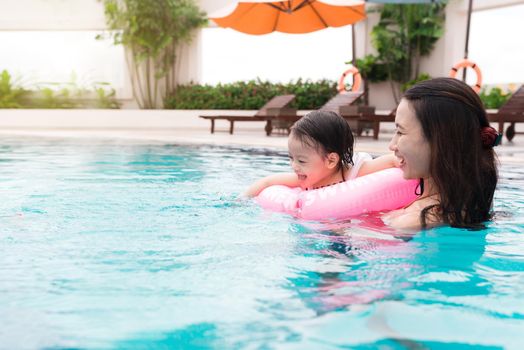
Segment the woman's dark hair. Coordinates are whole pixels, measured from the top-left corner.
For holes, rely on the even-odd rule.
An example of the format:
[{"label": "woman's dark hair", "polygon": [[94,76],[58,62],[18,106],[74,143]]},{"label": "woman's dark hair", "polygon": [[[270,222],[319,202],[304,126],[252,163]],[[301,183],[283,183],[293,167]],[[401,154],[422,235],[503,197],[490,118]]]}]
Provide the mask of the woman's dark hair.
[{"label": "woman's dark hair", "polygon": [[421,225],[426,228],[427,216],[432,215],[453,227],[482,228],[482,223],[490,218],[493,199],[498,177],[494,148],[483,146],[481,138],[481,129],[489,126],[486,112],[480,99],[473,89],[463,82],[450,78],[437,78],[421,82],[406,91],[403,97],[409,104],[421,124],[424,135],[430,146],[430,173],[440,197],[440,205],[425,208],[421,213]]},{"label": "woman's dark hair", "polygon": [[346,120],[337,113],[329,111],[316,110],[309,113],[297,121],[291,128],[290,136],[291,135],[303,143],[318,149],[326,154],[334,152],[340,156],[339,170],[353,164],[353,152],[354,138],[350,127]]}]

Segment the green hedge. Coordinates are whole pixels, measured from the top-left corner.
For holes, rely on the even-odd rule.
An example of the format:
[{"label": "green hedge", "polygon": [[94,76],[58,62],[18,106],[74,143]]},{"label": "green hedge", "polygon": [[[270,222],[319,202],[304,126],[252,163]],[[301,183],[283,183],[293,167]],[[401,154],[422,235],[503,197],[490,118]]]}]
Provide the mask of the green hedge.
[{"label": "green hedge", "polygon": [[0,73],[0,108],[61,108],[65,109],[76,108],[108,108],[115,109],[120,107],[120,103],[116,100],[115,91],[106,83],[94,83],[91,88],[81,88],[72,83],[63,84],[57,83],[48,83],[49,86],[38,86],[36,90],[30,90],[21,86],[15,78],[14,80],[8,71],[4,70]]},{"label": "green hedge", "polygon": [[497,109],[501,107],[511,96],[511,92],[503,92],[499,87],[494,87],[488,92],[484,88],[480,93],[480,97],[486,109]]},{"label": "green hedge", "polygon": [[291,82],[286,84],[277,84],[259,80],[253,80],[245,82],[237,82],[226,84],[219,84],[215,86],[194,84],[178,86],[175,93],[169,96],[165,102],[165,108],[170,109],[242,109],[255,110],[260,108],[271,98],[277,95],[288,94],[295,94],[296,98],[293,106],[299,109],[317,109],[337,93],[336,86],[336,82],[328,80],[312,81],[299,79],[295,82]]}]

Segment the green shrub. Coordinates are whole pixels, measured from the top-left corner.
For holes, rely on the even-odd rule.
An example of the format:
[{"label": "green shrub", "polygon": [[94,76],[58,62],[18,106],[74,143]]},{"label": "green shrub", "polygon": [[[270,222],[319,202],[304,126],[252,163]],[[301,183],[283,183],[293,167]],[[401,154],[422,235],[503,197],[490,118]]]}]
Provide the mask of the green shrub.
[{"label": "green shrub", "polygon": [[92,108],[97,109],[101,108],[110,109],[116,109],[120,108],[120,104],[116,99],[116,93],[114,89],[109,87],[108,83],[95,83],[89,88],[78,87],[75,83],[67,83],[63,84],[57,83],[50,83],[43,86],[39,86],[37,90],[31,92],[30,103],[24,108],[53,108],[64,109],[87,108]]},{"label": "green shrub", "polygon": [[296,94],[294,106],[299,109],[315,109],[321,106],[337,93],[336,88],[336,82],[327,80],[323,80],[315,82],[300,79],[295,82],[284,84],[258,80],[253,80],[245,82],[241,81],[227,84],[219,84],[215,86],[192,84],[178,86],[175,93],[171,94],[165,101],[165,108],[170,109],[244,109],[255,110],[261,108],[268,100],[277,95],[288,94]]},{"label": "green shrub", "polygon": [[29,93],[29,91],[17,85],[17,83],[12,80],[12,76],[4,69],[0,74],[0,108],[20,108],[26,103]]},{"label": "green shrub", "polygon": [[497,109],[501,107],[511,96],[511,92],[503,92],[499,87],[494,87],[488,92],[484,88],[480,93],[480,97],[486,109]]},{"label": "green shrub", "polygon": [[404,92],[416,84],[423,81],[431,79],[431,76],[427,73],[420,73],[416,78],[405,83],[401,85],[401,91]]},{"label": "green shrub", "polygon": [[58,90],[54,90],[48,87],[44,87],[32,92],[30,102],[26,107],[33,108],[56,109],[66,109],[79,108],[78,104],[71,98],[70,92],[66,87]]},{"label": "green shrub", "polygon": [[94,83],[91,88],[85,88],[79,87],[74,83],[49,83],[37,85],[35,90],[30,90],[22,87],[14,81],[8,72],[5,70],[0,73],[0,108],[40,108],[44,109],[57,108],[71,109],[72,108],[120,108],[120,104],[115,97],[115,90],[106,83]]},{"label": "green shrub", "polygon": [[[112,88],[106,89],[102,87],[94,85],[94,90],[97,97],[95,101],[95,108],[110,109],[120,109],[120,103],[116,99],[116,91]],[[104,85],[108,85],[106,82]]]}]

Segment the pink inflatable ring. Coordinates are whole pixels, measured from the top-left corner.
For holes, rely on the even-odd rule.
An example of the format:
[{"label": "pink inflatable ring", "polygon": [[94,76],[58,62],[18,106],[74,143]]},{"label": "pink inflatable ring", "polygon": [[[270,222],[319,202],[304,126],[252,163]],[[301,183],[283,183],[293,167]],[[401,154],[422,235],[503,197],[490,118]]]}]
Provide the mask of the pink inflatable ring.
[{"label": "pink inflatable ring", "polygon": [[419,180],[404,180],[402,170],[395,168],[391,168],[319,189],[306,191],[299,188],[291,188],[279,185],[267,187],[255,198],[256,202],[264,208],[274,211],[287,213],[299,218],[310,220],[344,219],[370,212],[387,211],[398,209],[410,204],[417,199],[416,190]]}]

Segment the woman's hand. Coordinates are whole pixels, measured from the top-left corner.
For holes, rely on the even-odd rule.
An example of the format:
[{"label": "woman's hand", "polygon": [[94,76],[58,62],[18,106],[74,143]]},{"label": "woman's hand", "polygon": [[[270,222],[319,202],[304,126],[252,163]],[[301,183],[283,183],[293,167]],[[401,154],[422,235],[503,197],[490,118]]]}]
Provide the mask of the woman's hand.
[{"label": "woman's hand", "polygon": [[266,188],[275,185],[283,185],[289,187],[298,187],[299,183],[298,176],[294,173],[281,173],[277,174],[273,174],[259,180],[254,183],[244,192],[243,196],[249,198],[255,197]]},{"label": "woman's hand", "polygon": [[359,170],[357,177],[366,175],[382,170],[399,166],[398,158],[393,155],[395,154],[389,154],[387,155],[381,156],[371,160],[364,162]]}]

